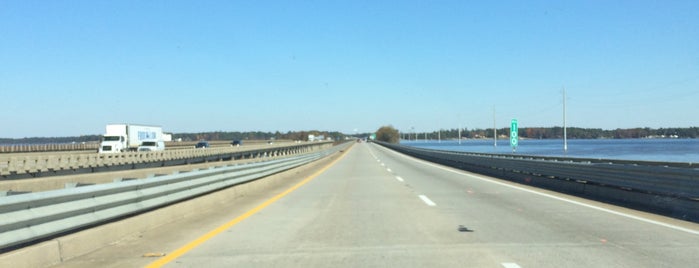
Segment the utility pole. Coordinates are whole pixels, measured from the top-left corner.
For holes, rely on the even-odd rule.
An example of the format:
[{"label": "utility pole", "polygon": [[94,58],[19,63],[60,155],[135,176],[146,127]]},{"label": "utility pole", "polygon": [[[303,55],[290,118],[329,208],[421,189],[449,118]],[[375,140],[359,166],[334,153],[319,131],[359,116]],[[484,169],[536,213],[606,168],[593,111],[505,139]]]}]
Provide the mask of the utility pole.
[{"label": "utility pole", "polygon": [[459,124],[458,135],[458,139],[460,145],[461,143],[461,129]]},{"label": "utility pole", "polygon": [[565,87],[563,87],[563,118],[564,144],[564,153],[567,153],[568,146],[567,143],[567,123],[566,100],[566,94]]},{"label": "utility pole", "polygon": [[497,134],[496,121],[496,117],[495,106],[493,106],[493,119],[494,125],[493,123],[494,139],[494,147],[497,147]]},{"label": "utility pole", "polygon": [[458,143],[460,146],[461,142],[461,129],[460,122],[461,118],[459,113],[458,118]]}]

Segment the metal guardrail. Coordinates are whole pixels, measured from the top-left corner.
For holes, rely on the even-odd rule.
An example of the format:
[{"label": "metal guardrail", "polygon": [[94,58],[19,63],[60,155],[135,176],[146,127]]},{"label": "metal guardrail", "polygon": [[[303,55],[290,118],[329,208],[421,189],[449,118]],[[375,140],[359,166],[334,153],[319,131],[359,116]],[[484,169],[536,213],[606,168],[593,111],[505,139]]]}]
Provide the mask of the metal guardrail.
[{"label": "metal guardrail", "polygon": [[239,184],[262,178],[269,175],[306,164],[342,150],[351,144],[347,143],[323,151],[263,162],[214,168],[149,178],[72,188],[52,191],[0,197],[0,252],[35,241],[106,222],[110,220],[154,209]]},{"label": "metal guardrail", "polygon": [[458,152],[426,149],[376,142],[386,147],[412,156],[465,170],[496,177],[593,198],[604,201],[623,204],[688,220],[699,221],[699,166],[691,163],[673,163],[619,160],[547,157],[524,155],[511,155]]}]

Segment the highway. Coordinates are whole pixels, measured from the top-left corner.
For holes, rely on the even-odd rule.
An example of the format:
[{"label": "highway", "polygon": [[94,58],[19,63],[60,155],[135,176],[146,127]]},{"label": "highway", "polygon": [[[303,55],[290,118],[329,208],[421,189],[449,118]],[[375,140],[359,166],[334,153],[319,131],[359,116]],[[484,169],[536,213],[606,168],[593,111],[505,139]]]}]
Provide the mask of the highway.
[{"label": "highway", "polygon": [[[324,169],[312,174],[298,173],[304,177],[263,193],[249,195],[228,206],[217,208],[210,218],[196,217],[132,238],[61,264],[66,267],[108,266],[193,267],[550,267],[694,267],[699,261],[699,224],[644,213],[516,184],[440,166],[401,155],[374,144],[358,143],[334,162],[326,164]],[[161,258],[144,258],[141,254],[148,250],[167,254]]]}]

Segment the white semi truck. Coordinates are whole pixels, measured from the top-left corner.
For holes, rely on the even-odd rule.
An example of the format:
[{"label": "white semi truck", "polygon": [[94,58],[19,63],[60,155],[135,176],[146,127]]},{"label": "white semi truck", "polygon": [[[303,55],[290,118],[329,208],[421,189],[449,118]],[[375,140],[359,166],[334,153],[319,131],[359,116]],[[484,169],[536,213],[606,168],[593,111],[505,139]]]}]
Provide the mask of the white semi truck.
[{"label": "white semi truck", "polygon": [[149,146],[148,151],[157,150],[164,150],[164,144],[162,127],[149,125],[125,124],[106,124],[106,130],[99,148],[99,153],[114,153],[128,151],[135,151],[145,142],[149,145],[155,143],[157,146]]}]

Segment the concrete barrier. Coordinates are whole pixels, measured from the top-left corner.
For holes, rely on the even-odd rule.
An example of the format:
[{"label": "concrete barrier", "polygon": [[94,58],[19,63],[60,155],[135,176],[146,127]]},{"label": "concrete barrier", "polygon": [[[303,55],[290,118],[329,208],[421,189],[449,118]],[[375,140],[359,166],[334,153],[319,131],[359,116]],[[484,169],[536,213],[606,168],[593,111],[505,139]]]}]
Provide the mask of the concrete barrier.
[{"label": "concrete barrier", "polygon": [[[8,145],[0,145],[0,153],[18,153],[41,152],[58,152],[81,151],[91,151],[95,152],[99,149],[100,142],[92,141],[93,142],[79,143],[55,144],[30,144]],[[187,142],[165,142],[166,148],[175,150],[180,149],[186,149],[193,148],[198,141],[191,141]],[[213,148],[220,147],[230,147],[230,141],[208,141]],[[266,141],[262,140],[255,140],[253,141],[246,141],[246,146],[255,145],[266,144]],[[285,140],[279,142],[290,142]]]},{"label": "concrete barrier", "polygon": [[326,142],[322,143],[306,143],[277,146],[224,147],[217,147],[205,149],[197,149],[193,148],[187,149],[159,151],[153,152],[129,152],[114,154],[80,153],[70,154],[33,154],[20,157],[0,158],[0,179],[17,179],[90,172],[139,168],[144,165],[151,166],[157,165],[164,166],[180,163],[172,160],[186,160],[185,163],[192,163],[214,161],[219,161],[225,159],[239,159],[248,154],[255,157],[296,154],[300,152],[306,152],[330,147],[333,143]]},{"label": "concrete barrier", "polygon": [[94,142],[89,143],[59,144],[46,144],[32,145],[28,144],[18,145],[4,145],[0,146],[0,153],[11,153],[34,152],[46,152],[69,151],[97,151],[100,143]]},{"label": "concrete barrier", "polygon": [[0,158],[0,176],[10,175],[10,163],[9,159],[5,158]]}]

